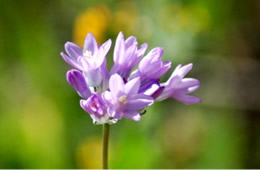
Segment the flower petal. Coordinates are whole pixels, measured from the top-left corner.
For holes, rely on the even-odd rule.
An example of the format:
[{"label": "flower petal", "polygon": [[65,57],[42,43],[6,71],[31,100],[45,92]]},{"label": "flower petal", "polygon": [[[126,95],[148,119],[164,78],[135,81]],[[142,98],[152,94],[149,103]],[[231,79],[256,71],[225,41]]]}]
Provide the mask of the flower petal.
[{"label": "flower petal", "polygon": [[90,51],[93,55],[94,54],[97,52],[98,48],[98,46],[95,38],[92,33],[88,33],[85,40],[84,45],[84,52],[86,51]]},{"label": "flower petal", "polygon": [[95,59],[96,59],[96,67],[99,67],[104,63],[105,57],[109,50],[111,46],[112,41],[110,39],[108,40],[103,44],[100,46],[98,53]]},{"label": "flower petal", "polygon": [[65,45],[65,50],[66,52],[71,58],[76,60],[78,57],[82,55],[82,49],[77,45],[71,42],[66,42]]},{"label": "flower petal", "polygon": [[116,74],[113,74],[110,79],[109,82],[109,88],[112,94],[112,97],[113,95],[115,99],[116,98],[118,93],[120,92],[118,91],[123,91],[124,87],[124,82],[120,75]]},{"label": "flower petal", "polygon": [[188,64],[184,66],[178,65],[174,71],[171,77],[174,76],[178,75],[179,76],[182,78],[184,78],[185,75],[192,69],[193,65],[191,62],[190,64]]},{"label": "flower petal", "polygon": [[176,89],[182,89],[191,87],[196,86],[200,84],[199,80],[192,78],[186,78],[182,79],[178,84],[177,82],[174,87]]},{"label": "flower petal", "polygon": [[119,62],[120,58],[124,56],[125,46],[124,37],[122,32],[120,32],[117,37],[115,45],[113,59],[114,57],[114,63],[117,64]]},{"label": "flower petal", "polygon": [[111,93],[112,92],[106,91],[102,93],[102,97],[106,104],[111,105],[113,104],[113,99]]},{"label": "flower petal", "polygon": [[184,103],[185,104],[192,104],[201,102],[201,99],[197,97],[193,96],[185,95],[178,94],[180,95],[174,95],[171,97],[179,101]]},{"label": "flower petal", "polygon": [[148,46],[148,44],[147,43],[143,43],[138,50],[137,54],[138,52],[138,58],[141,58],[144,54]]},{"label": "flower petal", "polygon": [[141,120],[141,116],[139,112],[125,112],[124,115],[124,117],[128,117],[127,118],[132,120],[139,121]]},{"label": "flower petal", "polygon": [[69,57],[63,52],[60,53],[60,54],[63,58],[65,61],[66,62],[73,67],[78,69],[81,70],[82,70],[82,67],[74,60]]},{"label": "flower petal", "polygon": [[197,90],[200,86],[201,85],[197,85],[189,88],[188,89],[187,93],[191,93]]},{"label": "flower petal", "polygon": [[76,70],[71,70],[67,72],[67,80],[72,87],[77,91],[80,96],[86,99],[91,95],[91,93],[89,89],[83,76],[80,71]]},{"label": "flower petal", "polygon": [[128,95],[133,95],[137,94],[140,87],[140,78],[138,77],[136,78],[135,78],[129,81],[125,84],[124,91],[128,97]]},{"label": "flower petal", "polygon": [[153,103],[153,98],[149,96],[142,94],[137,94],[137,95],[129,97],[125,107],[125,111],[137,111],[141,110],[150,105]]},{"label": "flower petal", "polygon": [[125,48],[128,48],[133,45],[137,45],[136,37],[132,36],[131,36],[127,38],[125,42]]}]

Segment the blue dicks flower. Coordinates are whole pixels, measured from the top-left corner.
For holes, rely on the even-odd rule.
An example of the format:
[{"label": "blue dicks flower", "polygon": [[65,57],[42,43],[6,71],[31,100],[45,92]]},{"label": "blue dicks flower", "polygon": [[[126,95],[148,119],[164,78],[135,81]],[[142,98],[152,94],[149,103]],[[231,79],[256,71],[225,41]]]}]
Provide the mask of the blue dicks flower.
[{"label": "blue dicks flower", "polygon": [[65,61],[73,67],[83,71],[84,75],[89,86],[99,87],[104,79],[107,79],[106,74],[107,76],[107,71],[103,65],[106,65],[105,61],[106,61],[105,57],[109,50],[111,45],[111,40],[106,41],[106,42],[99,47],[98,46],[96,41],[94,37],[91,33],[89,33],[86,38],[84,45],[84,48],[82,49],[74,43],[68,42],[65,45],[65,50],[67,54],[66,54],[62,52],[61,55]]},{"label": "blue dicks flower", "polygon": [[188,64],[184,66],[180,65],[178,65],[167,82],[161,84],[161,85],[163,88],[162,92],[161,93],[156,99],[157,101],[161,101],[170,97],[175,99],[186,104],[200,103],[200,98],[193,96],[189,96],[188,94],[193,92],[200,87],[200,83],[197,79],[191,78],[184,78],[184,77],[192,68],[192,64]]},{"label": "blue dicks flower", "polygon": [[111,75],[115,73],[116,73],[120,74],[123,78],[127,78],[130,72],[135,65],[139,62],[142,57],[144,53],[147,48],[147,44],[146,43],[142,44],[140,48],[138,48],[138,44],[136,38],[133,36],[131,36],[125,40],[124,41],[124,36],[122,32],[120,32],[117,37],[115,46],[113,58],[114,60],[114,64],[111,70]]},{"label": "blue dicks flower", "polygon": [[116,122],[116,120],[110,119],[109,115],[107,113],[107,109],[103,99],[102,98],[100,94],[96,93],[85,100],[81,100],[80,103],[81,107],[87,112],[89,113],[93,120],[93,123],[96,124],[102,124],[107,123],[112,124]]},{"label": "blue dicks flower", "polygon": [[81,97],[87,99],[91,94],[91,93],[88,87],[85,79],[81,73],[80,71],[74,69],[72,70],[71,70],[67,72],[67,77],[66,75],[68,83],[74,88]]},{"label": "blue dicks flower", "polygon": [[109,116],[113,118],[118,120],[124,117],[137,121],[141,119],[141,116],[139,112],[145,108],[153,103],[153,98],[144,94],[138,93],[140,86],[140,78],[138,77],[133,79],[129,81],[125,84],[121,76],[117,74],[113,74],[115,75],[112,75],[109,81],[109,87],[110,91],[108,91],[104,92],[103,97],[105,100],[108,106],[108,112]]}]

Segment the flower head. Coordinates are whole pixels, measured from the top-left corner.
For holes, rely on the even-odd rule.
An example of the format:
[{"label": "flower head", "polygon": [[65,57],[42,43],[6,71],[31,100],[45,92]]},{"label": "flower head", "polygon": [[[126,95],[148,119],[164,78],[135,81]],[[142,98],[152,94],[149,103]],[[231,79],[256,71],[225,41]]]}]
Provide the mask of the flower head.
[{"label": "flower head", "polygon": [[111,71],[111,75],[115,73],[121,74],[120,75],[124,78],[128,77],[129,74],[132,69],[140,60],[144,53],[147,48],[147,44],[146,43],[142,44],[140,48],[138,48],[138,44],[136,38],[133,36],[131,36],[125,40],[124,41],[124,36],[122,32],[120,32],[117,37],[114,52],[114,66],[113,66]]},{"label": "flower head", "polygon": [[178,65],[167,82],[161,84],[161,86],[165,89],[163,89],[161,94],[155,99],[158,101],[160,101],[166,99],[170,97],[175,99],[186,104],[200,103],[200,99],[197,97],[193,96],[189,96],[188,94],[193,92],[200,87],[200,83],[197,79],[191,78],[184,78],[184,77],[192,68],[192,64],[187,64],[189,65],[181,66],[183,65]]},{"label": "flower head", "polygon": [[153,98],[144,94],[140,93],[138,93],[140,86],[140,78],[138,77],[131,80],[126,83],[125,84],[121,76],[117,74],[113,74],[115,75],[112,75],[109,81],[109,87],[110,91],[106,91],[103,95],[103,96],[105,100],[108,105],[108,113],[112,118],[117,119],[121,119],[122,117],[126,117],[130,119],[135,120],[137,121],[141,119],[140,112],[142,110],[153,103]]},{"label": "flower head", "polygon": [[[187,73],[192,69],[192,63],[184,66],[178,65],[166,83],[160,83],[160,78],[171,68],[171,61],[162,61],[163,49],[159,47],[152,49],[147,55],[143,56],[147,48],[146,42],[138,48],[137,40],[133,35],[125,40],[122,32],[120,32],[116,40],[114,51],[114,64],[108,73],[106,62],[106,57],[111,45],[111,39],[99,46],[91,33],[87,34],[83,49],[73,43],[69,42],[65,44],[65,50],[67,54],[60,53],[66,62],[78,70],[73,69],[67,72],[67,80],[69,83],[83,99],[79,101],[81,106],[90,115],[93,120],[94,124],[103,124],[105,123],[112,124],[125,117],[126,118],[137,121],[141,120],[141,112],[147,107],[151,105],[156,101],[162,101],[170,97],[186,104],[199,103],[200,98],[188,95],[200,87],[200,83],[197,79],[191,78],[184,78]],[[137,69],[131,73],[131,70],[138,65]]]},{"label": "flower head", "polygon": [[65,45],[65,50],[67,54],[63,53],[62,51],[61,55],[65,61],[73,67],[83,71],[84,75],[86,78],[87,83],[91,86],[95,86],[99,87],[102,82],[103,79],[106,79],[105,75],[107,70],[104,70],[104,65],[102,68],[102,65],[106,64],[105,61],[106,54],[107,54],[110,48],[111,44],[111,40],[106,41],[106,42],[99,47],[98,46],[96,41],[94,37],[91,33],[89,33],[86,38],[84,44],[84,48],[82,49],[74,43],[68,42]]},{"label": "flower head", "polygon": [[138,69],[138,71],[133,73],[134,77],[139,76],[143,79],[141,80],[150,79],[157,79],[163,75],[169,70],[171,66],[171,62],[169,61],[162,62],[163,49],[161,48],[154,48],[141,60]]}]

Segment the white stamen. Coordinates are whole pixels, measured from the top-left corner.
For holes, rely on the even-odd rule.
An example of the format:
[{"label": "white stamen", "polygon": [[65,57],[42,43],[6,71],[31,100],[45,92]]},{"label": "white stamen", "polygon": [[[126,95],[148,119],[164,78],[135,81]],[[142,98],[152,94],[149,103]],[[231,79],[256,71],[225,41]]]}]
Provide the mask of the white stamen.
[{"label": "white stamen", "polygon": [[87,50],[82,54],[87,57],[92,57],[92,52],[88,50]]}]

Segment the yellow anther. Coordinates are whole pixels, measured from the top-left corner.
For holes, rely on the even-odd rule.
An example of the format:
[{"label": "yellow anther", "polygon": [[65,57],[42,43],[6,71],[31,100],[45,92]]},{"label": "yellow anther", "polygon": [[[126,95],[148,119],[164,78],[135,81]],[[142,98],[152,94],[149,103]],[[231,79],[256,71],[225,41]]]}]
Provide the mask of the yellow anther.
[{"label": "yellow anther", "polygon": [[127,97],[124,95],[119,98],[119,102],[123,103],[124,104],[128,103],[127,102]]}]

